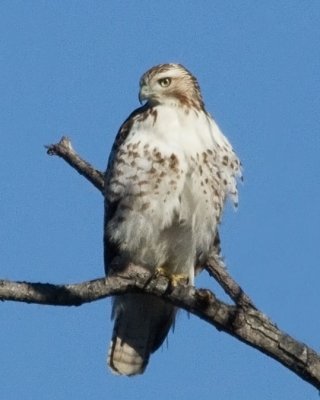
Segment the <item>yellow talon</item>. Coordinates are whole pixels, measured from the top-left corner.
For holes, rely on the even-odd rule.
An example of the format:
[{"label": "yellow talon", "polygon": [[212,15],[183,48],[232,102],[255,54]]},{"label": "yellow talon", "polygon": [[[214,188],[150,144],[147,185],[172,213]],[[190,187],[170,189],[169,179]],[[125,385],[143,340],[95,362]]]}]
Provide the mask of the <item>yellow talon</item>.
[{"label": "yellow talon", "polygon": [[170,274],[165,268],[161,267],[157,267],[155,271],[155,275],[158,276],[163,276],[170,280],[170,284],[174,287],[178,286],[179,284],[186,283],[190,280],[189,279],[188,275],[182,274]]},{"label": "yellow talon", "polygon": [[170,276],[167,272],[163,267],[157,267],[155,270],[155,275],[158,276],[164,276],[168,278],[170,278]]},{"label": "yellow talon", "polygon": [[170,278],[172,286],[175,287],[179,285],[180,284],[184,284],[188,282],[189,278],[187,275],[181,274],[172,274]]}]

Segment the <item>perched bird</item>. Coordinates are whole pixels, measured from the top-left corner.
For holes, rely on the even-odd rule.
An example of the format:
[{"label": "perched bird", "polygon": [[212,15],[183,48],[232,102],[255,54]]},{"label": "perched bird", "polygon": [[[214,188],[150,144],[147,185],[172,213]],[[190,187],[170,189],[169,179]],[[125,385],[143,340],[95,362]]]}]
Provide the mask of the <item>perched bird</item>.
[{"label": "perched bird", "polygon": [[[186,68],[179,64],[161,64],[150,69],[140,79],[139,101],[144,105],[134,111],[122,125],[117,135],[110,155],[105,177],[105,211],[104,242],[106,275],[117,273],[118,269],[124,270],[129,263],[139,265],[152,272],[160,271],[173,279],[188,278],[189,285],[193,285],[195,267],[204,263],[215,245],[217,231],[225,201],[228,195],[237,206],[237,178],[241,176],[240,162],[232,147],[205,108],[197,80]],[[150,354],[158,349],[166,337],[175,319],[176,308],[160,299],[144,294],[127,294],[114,297],[113,304],[114,329],[107,362],[113,373],[130,376],[143,373],[148,363]]]}]

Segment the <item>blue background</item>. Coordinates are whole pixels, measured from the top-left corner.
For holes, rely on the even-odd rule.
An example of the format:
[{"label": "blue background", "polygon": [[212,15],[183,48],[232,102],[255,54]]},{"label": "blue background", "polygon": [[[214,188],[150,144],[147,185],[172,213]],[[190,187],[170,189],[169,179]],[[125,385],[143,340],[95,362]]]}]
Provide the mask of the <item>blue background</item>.
[{"label": "blue background", "polygon": [[[207,107],[233,144],[244,164],[245,182],[240,188],[240,206],[236,213],[228,206],[222,226],[223,249],[230,271],[262,310],[285,331],[319,350],[319,291],[320,103],[320,0],[216,1],[88,1],[78,0],[34,1],[1,0],[0,8],[0,276],[7,279],[61,283],[74,283],[103,276],[102,233],[103,203],[100,193],[58,158],[47,156],[43,145],[57,142],[64,133],[70,136],[77,151],[99,169],[104,169],[114,137],[120,124],[137,105],[138,82],[142,73],[155,64],[166,62],[181,62],[198,77]],[[318,399],[317,391],[279,364],[194,317],[181,312],[168,344],[154,355],[145,374],[135,378],[118,378],[106,371],[105,360],[106,348],[111,336],[110,299],[76,308],[63,308],[13,303],[1,303],[0,342],[0,386],[3,399],[146,399],[290,399]],[[217,285],[204,274],[197,282],[198,286],[209,287],[225,299]]]}]

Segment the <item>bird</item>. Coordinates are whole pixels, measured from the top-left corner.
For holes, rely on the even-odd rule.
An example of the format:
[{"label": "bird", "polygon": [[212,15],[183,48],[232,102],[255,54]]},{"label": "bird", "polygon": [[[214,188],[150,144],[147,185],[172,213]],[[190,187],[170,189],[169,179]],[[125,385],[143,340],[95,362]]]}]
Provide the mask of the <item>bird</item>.
[{"label": "bird", "polygon": [[[115,139],[109,158],[105,176],[104,254],[106,275],[110,276],[125,271],[130,262],[140,266],[152,274],[162,273],[176,283],[183,279],[194,286],[195,269],[205,263],[216,245],[218,238],[218,228],[227,198],[237,206],[238,202],[237,182],[242,176],[241,163],[230,143],[206,109],[197,79],[186,67],[176,63],[167,63],[154,66],[142,75],[140,80],[139,99],[141,106],[131,113],[121,126]],[[116,295],[113,300],[112,315],[115,321],[107,361],[112,373],[119,375],[132,376],[144,373],[151,354],[161,346],[174,323],[177,308],[162,299],[141,293]]]}]

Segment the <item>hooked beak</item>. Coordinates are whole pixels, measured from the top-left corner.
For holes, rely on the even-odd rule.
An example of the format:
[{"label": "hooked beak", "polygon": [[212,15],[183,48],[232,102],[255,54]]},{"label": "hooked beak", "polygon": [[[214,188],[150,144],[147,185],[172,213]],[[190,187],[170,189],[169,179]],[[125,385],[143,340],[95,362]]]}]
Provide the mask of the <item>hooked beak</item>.
[{"label": "hooked beak", "polygon": [[142,101],[148,100],[148,95],[149,95],[148,91],[148,87],[146,85],[142,85],[139,92],[139,101],[141,105],[144,102]]}]

